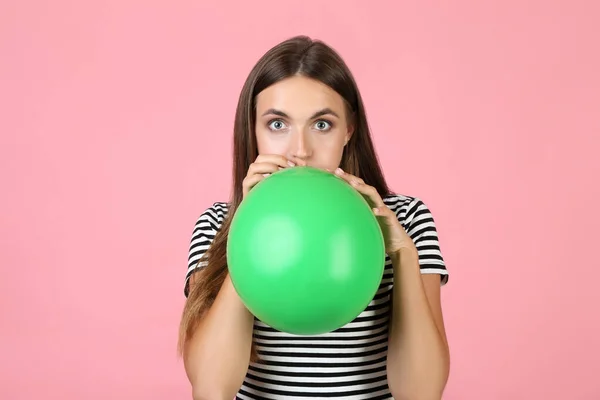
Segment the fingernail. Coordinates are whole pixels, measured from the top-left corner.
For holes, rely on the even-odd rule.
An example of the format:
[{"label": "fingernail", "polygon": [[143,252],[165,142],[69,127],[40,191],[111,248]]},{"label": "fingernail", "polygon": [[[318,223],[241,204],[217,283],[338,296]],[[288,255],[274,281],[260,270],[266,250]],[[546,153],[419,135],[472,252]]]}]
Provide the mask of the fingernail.
[{"label": "fingernail", "polygon": [[379,215],[379,209],[377,208],[373,208],[373,212],[378,215]]},{"label": "fingernail", "polygon": [[336,174],[341,175],[345,172],[340,168],[337,168],[335,172]]},{"label": "fingernail", "polygon": [[291,161],[288,160],[287,164],[291,167],[294,167],[295,165],[295,163]]},{"label": "fingernail", "polygon": [[267,177],[271,174],[267,173],[264,173],[266,174],[262,174],[264,178],[265,177]]}]

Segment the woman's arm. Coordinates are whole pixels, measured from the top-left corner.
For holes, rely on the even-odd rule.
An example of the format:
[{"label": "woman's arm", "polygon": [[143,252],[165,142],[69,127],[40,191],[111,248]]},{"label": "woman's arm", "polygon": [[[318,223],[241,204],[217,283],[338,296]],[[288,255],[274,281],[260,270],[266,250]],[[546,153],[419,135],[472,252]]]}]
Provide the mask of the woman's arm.
[{"label": "woman's arm", "polygon": [[[391,258],[394,270],[393,295],[388,348],[387,376],[390,389],[395,399],[426,400],[440,400],[445,386],[449,372],[449,352],[445,334],[440,301],[440,274],[432,274],[422,277],[420,258],[426,263],[426,269],[445,271],[439,248],[434,220],[427,208],[419,199],[414,198],[404,213],[389,208],[375,188],[367,184],[361,179],[338,169],[335,173],[350,184],[362,194],[366,196],[378,220],[384,236],[386,252]],[[402,219],[406,225],[406,230],[399,218],[399,214],[404,214]]]},{"label": "woman's arm", "polygon": [[[254,319],[252,315],[243,304],[235,291],[228,274],[213,304],[200,323],[194,335],[185,346],[184,353],[184,366],[189,380],[192,386],[193,400],[228,400],[233,399],[241,386],[246,375],[250,359],[252,338],[252,332]],[[190,285],[194,284],[192,275]]]},{"label": "woman's arm", "polygon": [[394,272],[394,285],[388,351],[387,375],[390,389],[395,399],[426,400],[440,400],[449,375],[449,352],[443,320],[440,298],[440,276],[436,274],[422,274],[420,270],[418,252],[407,249],[391,255]]}]

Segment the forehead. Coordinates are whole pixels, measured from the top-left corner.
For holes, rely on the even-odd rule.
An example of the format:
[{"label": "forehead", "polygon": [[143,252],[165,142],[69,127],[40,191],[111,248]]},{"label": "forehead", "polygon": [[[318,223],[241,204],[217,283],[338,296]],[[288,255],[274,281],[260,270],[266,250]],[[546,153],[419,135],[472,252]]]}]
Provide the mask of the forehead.
[{"label": "forehead", "polygon": [[280,81],[268,87],[258,94],[256,101],[257,113],[260,115],[262,111],[272,108],[283,111],[294,117],[304,117],[311,114],[320,109],[329,108],[343,114],[344,106],[344,100],[340,95],[328,86],[317,80],[301,76],[294,76]]}]

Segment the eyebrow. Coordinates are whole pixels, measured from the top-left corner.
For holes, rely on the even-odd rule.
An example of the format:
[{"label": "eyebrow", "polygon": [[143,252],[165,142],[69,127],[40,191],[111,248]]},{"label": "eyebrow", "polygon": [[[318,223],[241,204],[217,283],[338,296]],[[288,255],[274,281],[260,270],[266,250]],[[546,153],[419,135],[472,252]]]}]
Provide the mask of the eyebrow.
[{"label": "eyebrow", "polygon": [[[339,118],[338,114],[329,108],[325,108],[323,109],[318,111],[313,114],[310,118],[310,119],[314,119],[325,115],[331,115],[335,117]],[[263,115],[263,116],[270,115],[275,115],[280,116],[284,118],[289,118],[289,116],[284,112],[283,111],[272,108],[266,111]]]}]

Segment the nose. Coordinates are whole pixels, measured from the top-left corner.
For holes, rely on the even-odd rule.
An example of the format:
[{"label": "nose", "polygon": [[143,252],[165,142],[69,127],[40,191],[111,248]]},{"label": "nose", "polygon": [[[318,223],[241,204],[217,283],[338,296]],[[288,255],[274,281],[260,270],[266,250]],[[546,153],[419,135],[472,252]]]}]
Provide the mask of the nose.
[{"label": "nose", "polygon": [[292,143],[290,145],[290,151],[291,155],[295,157],[306,161],[307,159],[311,157],[312,153],[312,149],[308,140],[304,132],[297,132],[292,139]]}]

